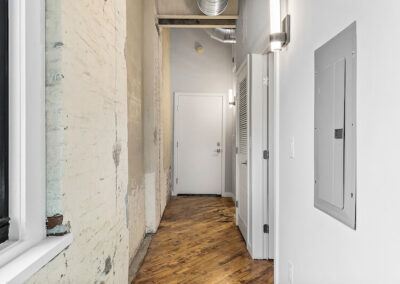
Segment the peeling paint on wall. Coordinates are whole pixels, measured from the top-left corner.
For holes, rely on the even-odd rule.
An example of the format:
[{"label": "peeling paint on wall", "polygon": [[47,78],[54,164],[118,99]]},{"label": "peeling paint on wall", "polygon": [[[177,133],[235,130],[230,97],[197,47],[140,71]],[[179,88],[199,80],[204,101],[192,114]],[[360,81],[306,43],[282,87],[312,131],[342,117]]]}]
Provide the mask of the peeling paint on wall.
[{"label": "peeling paint on wall", "polygon": [[144,36],[143,29],[143,8],[144,0],[132,0],[126,2],[127,8],[127,36],[126,41],[127,79],[127,89],[128,93],[127,97],[128,119],[128,165],[129,181],[125,199],[126,215],[126,221],[128,225],[130,233],[129,242],[129,259],[132,261],[145,235],[145,225],[146,221],[145,206],[144,167],[144,152],[143,129],[143,62],[142,58],[143,52],[143,40]]},{"label": "peeling paint on wall", "polygon": [[114,146],[113,147],[113,158],[115,167],[118,168],[120,162],[121,146],[121,145],[117,140],[118,139],[116,135],[116,140]]},{"label": "peeling paint on wall", "polygon": [[161,29],[161,51],[162,55],[161,76],[161,103],[160,112],[161,122],[160,120],[161,128],[161,143],[159,159],[160,159],[160,198],[161,216],[170,198],[172,185],[171,182],[171,152],[172,142],[171,137],[172,131],[171,122],[172,124],[171,103],[171,91],[170,87],[171,83],[170,65],[170,30],[165,28]]},{"label": "peeling paint on wall", "polygon": [[46,1],[46,131],[46,143],[47,147],[46,152],[47,162],[46,160],[47,170],[46,174],[47,182],[46,186],[47,190],[47,216],[63,215],[62,198],[62,188],[61,181],[63,172],[60,163],[65,160],[64,153],[64,134],[66,126],[63,119],[64,114],[63,110],[62,87],[65,76],[62,72],[62,62],[64,45],[62,37],[61,8],[61,0],[55,0],[53,1]]},{"label": "peeling paint on wall", "polygon": [[57,221],[55,226],[48,230],[48,234],[57,234],[70,230],[74,235],[74,240],[70,246],[33,276],[27,283],[127,283],[129,264],[129,233],[127,228],[125,190],[128,186],[127,115],[127,81],[126,62],[124,53],[126,36],[126,0],[86,1],[46,0],[46,80],[47,178],[47,215],[50,219],[58,214],[63,216],[62,225]]},{"label": "peeling paint on wall", "polygon": [[65,225],[63,222],[63,215],[59,214],[49,217],[47,217],[46,228],[47,226],[47,235],[50,236],[62,236],[68,233],[70,233],[71,229],[71,226],[69,220]]},{"label": "peeling paint on wall", "polygon": [[128,230],[129,228],[129,187],[128,185],[127,190],[125,196],[125,216],[126,226]]},{"label": "peeling paint on wall", "polygon": [[106,275],[111,271],[112,265],[110,256],[108,256],[105,262],[105,264],[104,271],[103,271]]},{"label": "peeling paint on wall", "polygon": [[164,137],[163,133],[170,131],[163,121],[165,118],[163,111],[166,102],[163,98],[164,94],[164,88],[168,88],[169,76],[162,64],[169,62],[169,55],[168,44],[163,44],[163,38],[169,41],[168,33],[161,29],[158,31],[155,24],[156,14],[156,2],[153,0],[147,0],[144,6],[144,29],[146,37],[144,41],[143,66],[143,81],[144,95],[143,99],[144,111],[144,157],[146,209],[146,232],[151,233],[156,232],[158,226],[167,201],[170,193],[170,186],[165,182],[169,177],[167,172],[170,165],[164,164],[163,153],[164,146],[169,147],[171,141],[164,141]]},{"label": "peeling paint on wall", "polygon": [[[161,41],[154,24],[155,12],[154,0],[115,0],[93,1],[46,0],[46,95],[47,151],[47,214],[49,222],[48,234],[57,235],[70,231],[75,235],[72,244],[31,278],[27,283],[127,283],[129,264],[134,257],[146,233],[146,219],[151,221],[152,232],[156,230],[169,197],[170,189],[170,165],[164,161],[164,131],[169,131],[163,125],[161,90]],[[150,42],[152,53],[146,58],[143,44],[147,30],[151,30]],[[151,26],[144,27],[145,21],[151,21]],[[152,148],[146,147],[148,141]]]}]

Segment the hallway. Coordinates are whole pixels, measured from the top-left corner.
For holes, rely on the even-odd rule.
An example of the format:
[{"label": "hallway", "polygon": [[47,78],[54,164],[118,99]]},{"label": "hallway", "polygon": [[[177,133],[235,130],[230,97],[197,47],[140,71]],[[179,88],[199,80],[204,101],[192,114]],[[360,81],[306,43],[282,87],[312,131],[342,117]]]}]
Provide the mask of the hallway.
[{"label": "hallway", "polygon": [[153,237],[145,260],[136,277],[135,283],[273,283],[273,261],[252,260],[246,249],[245,244],[239,231],[234,223],[235,209],[233,201],[229,198],[209,197],[172,197],[166,209],[157,233]]}]

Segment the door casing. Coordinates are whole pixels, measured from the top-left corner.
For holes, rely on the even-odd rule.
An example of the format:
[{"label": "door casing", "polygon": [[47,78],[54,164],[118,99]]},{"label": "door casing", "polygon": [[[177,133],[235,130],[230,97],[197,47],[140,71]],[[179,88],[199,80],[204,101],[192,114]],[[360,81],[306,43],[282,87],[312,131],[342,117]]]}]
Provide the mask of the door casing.
[{"label": "door casing", "polygon": [[173,151],[174,163],[173,161],[174,168],[172,169],[173,173],[172,174],[173,178],[172,187],[172,195],[175,196],[178,194],[176,189],[177,187],[176,181],[179,175],[178,170],[178,155],[177,148],[178,134],[176,130],[177,128],[178,119],[176,113],[178,106],[179,99],[178,101],[179,96],[207,96],[222,97],[223,105],[222,110],[223,108],[222,121],[222,149],[221,156],[222,162],[221,179],[221,194],[223,197],[226,193],[225,184],[225,154],[227,150],[226,145],[226,108],[227,94],[221,93],[204,93],[182,92],[175,92],[173,97],[174,99],[173,123],[174,127],[173,132],[174,141],[173,146]]},{"label": "door casing", "polygon": [[[249,124],[248,133],[249,137],[248,152],[248,215],[247,248],[253,259],[267,259],[271,256],[269,251],[271,242],[269,236],[273,234],[273,225],[270,218],[271,203],[269,199],[270,191],[269,173],[272,169],[270,164],[270,160],[264,160],[263,155],[264,150],[269,150],[271,155],[270,142],[269,111],[268,68],[268,59],[266,55],[249,54],[246,61],[241,65],[236,74],[238,75],[242,72],[244,68],[247,68],[248,83],[249,109]],[[240,205],[240,162],[237,153],[236,172],[236,198]],[[264,224],[269,225],[270,229],[269,233],[264,233]],[[236,130],[239,134],[238,121],[237,116]],[[235,145],[239,147],[238,134]],[[238,215],[238,208],[236,208],[236,215]],[[238,218],[236,220],[238,226]]]},{"label": "door casing", "polygon": [[[239,69],[236,74],[237,107],[236,118],[236,150],[236,171],[237,169],[236,180],[236,223],[245,241],[249,251],[250,251],[249,246],[251,246],[251,240],[249,240],[250,235],[249,224],[249,201],[250,179],[249,177],[250,173],[250,103],[250,86],[249,78],[250,78],[248,62],[246,61]],[[241,153],[241,148],[240,144],[241,138],[240,132],[241,102],[242,100],[240,94],[241,88],[241,84],[244,79],[246,79],[246,102],[247,108],[246,127],[247,131],[246,144],[247,149],[246,154]],[[242,195],[243,185],[245,185],[246,195],[246,200],[243,200]],[[242,180],[242,174],[245,174],[246,180]],[[246,216],[242,216],[243,209]],[[246,165],[242,164],[246,163]]]}]

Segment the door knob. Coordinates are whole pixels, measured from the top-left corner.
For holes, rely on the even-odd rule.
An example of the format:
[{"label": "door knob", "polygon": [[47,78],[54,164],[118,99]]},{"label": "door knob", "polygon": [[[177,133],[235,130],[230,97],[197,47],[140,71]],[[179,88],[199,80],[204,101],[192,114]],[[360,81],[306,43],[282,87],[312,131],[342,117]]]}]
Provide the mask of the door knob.
[{"label": "door knob", "polygon": [[217,151],[215,152],[220,153],[221,151],[221,149],[219,148],[215,150]]}]

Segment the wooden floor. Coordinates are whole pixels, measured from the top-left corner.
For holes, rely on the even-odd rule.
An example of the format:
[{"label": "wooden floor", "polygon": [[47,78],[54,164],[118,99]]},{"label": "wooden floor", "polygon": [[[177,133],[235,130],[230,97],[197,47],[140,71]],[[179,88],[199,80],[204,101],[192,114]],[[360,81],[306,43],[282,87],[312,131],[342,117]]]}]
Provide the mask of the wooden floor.
[{"label": "wooden floor", "polygon": [[157,233],[153,238],[143,265],[138,272],[135,283],[250,283],[273,283],[273,261],[252,260],[245,247],[245,243],[234,222],[235,208],[231,198],[207,197],[173,197],[167,208]]}]

